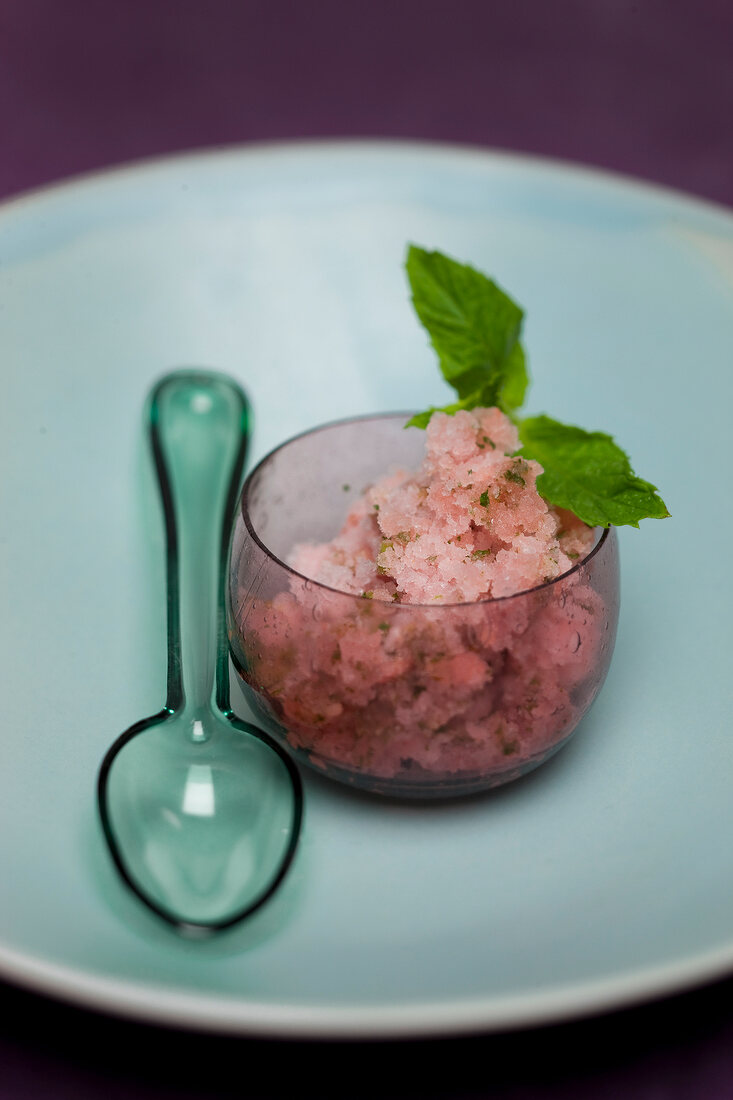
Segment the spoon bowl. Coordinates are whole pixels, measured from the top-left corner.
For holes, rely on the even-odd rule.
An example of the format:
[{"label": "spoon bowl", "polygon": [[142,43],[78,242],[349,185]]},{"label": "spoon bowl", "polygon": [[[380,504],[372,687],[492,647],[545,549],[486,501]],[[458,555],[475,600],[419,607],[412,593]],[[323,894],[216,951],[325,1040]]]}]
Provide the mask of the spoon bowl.
[{"label": "spoon bowl", "polygon": [[150,439],[165,519],[167,551],[168,685],[166,704],[159,713],[135,723],[114,742],[103,760],[98,779],[98,804],[104,833],[117,869],[126,883],[150,909],[178,929],[212,931],[231,926],[253,912],[271,896],[292,862],[302,822],[302,789],[299,775],[288,755],[265,732],[233,715],[229,699],[228,649],[223,608],[224,581],[232,514],[242,473],[248,436],[249,408],[242,390],[226,376],[200,371],[180,371],[166,376],[153,389],[149,402]]},{"label": "spoon bowl", "polygon": [[292,833],[292,808],[282,786],[287,782],[280,759],[257,739],[215,714],[202,716],[199,737],[193,732],[186,716],[165,713],[132,729],[123,745],[118,744],[103,777],[107,834],[127,883],[154,909],[177,925],[190,927],[226,927],[255,909],[271,892],[275,884],[273,870],[284,865]]}]

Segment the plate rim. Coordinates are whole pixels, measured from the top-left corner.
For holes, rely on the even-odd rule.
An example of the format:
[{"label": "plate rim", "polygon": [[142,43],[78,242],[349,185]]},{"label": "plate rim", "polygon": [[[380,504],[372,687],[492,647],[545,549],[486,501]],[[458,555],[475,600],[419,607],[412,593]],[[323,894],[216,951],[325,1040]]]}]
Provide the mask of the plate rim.
[{"label": "plate rim", "polygon": [[323,1006],[294,1002],[286,1004],[263,1001],[243,1001],[236,996],[221,996],[203,992],[189,993],[162,984],[110,978],[44,960],[0,946],[0,975],[31,991],[55,997],[77,1006],[148,1024],[177,1027],[189,1031],[266,1038],[341,1040],[379,1040],[458,1036],[479,1033],[494,1033],[559,1024],[637,1006],[671,994],[680,994],[728,976],[733,968],[733,945],[702,952],[684,960],[624,972],[614,976],[547,989],[487,997],[474,996],[442,1002]]},{"label": "plate rim", "polygon": [[278,139],[197,147],[156,155],[145,156],[94,169],[79,171],[39,185],[0,197],[0,222],[30,204],[60,197],[69,192],[97,186],[113,185],[119,181],[188,163],[212,162],[216,160],[256,160],[305,152],[320,155],[352,155],[368,153],[375,155],[413,155],[417,158],[431,155],[444,160],[464,159],[468,162],[520,167],[531,171],[545,171],[623,189],[653,198],[678,201],[733,222],[733,206],[659,182],[583,161],[491,146],[458,142],[380,137],[348,138],[307,138]]},{"label": "plate rim", "polygon": [[[119,979],[55,962],[0,944],[0,977],[32,991],[87,1008],[151,1024],[170,1025],[194,1031],[294,1039],[387,1039],[494,1032],[558,1023],[628,1007],[724,978],[733,971],[733,940],[727,944],[675,960],[594,979],[523,992],[418,1003],[320,1005],[244,1000],[237,996],[185,991],[132,979]],[[213,146],[145,157],[61,178],[0,199],[0,230],[9,218],[25,215],[33,206],[88,189],[114,187],[160,170],[225,161],[267,160],[306,152],[323,158],[357,156],[433,157],[438,161],[511,168],[578,180],[645,197],[684,205],[689,211],[715,216],[733,226],[733,209],[719,202],[646,179],[578,161],[480,145],[395,138],[306,138]]]}]

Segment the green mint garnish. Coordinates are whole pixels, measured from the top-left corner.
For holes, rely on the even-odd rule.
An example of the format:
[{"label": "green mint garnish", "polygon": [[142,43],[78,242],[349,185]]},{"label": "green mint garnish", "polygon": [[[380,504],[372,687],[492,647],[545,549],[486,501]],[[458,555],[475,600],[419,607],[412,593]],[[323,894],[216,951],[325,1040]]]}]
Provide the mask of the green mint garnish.
[{"label": "green mint garnish", "polygon": [[526,484],[525,479],[513,469],[508,469],[504,474],[505,479],[520,485],[524,487]]},{"label": "green mint garnish", "polygon": [[[460,401],[441,410],[451,412],[475,407],[497,405],[508,413],[521,406],[528,381],[524,353],[519,341],[523,312],[496,284],[470,266],[461,264],[438,252],[432,252],[410,245],[406,265],[415,309],[438,355],[443,376],[457,392]],[[410,425],[425,427],[435,409],[431,409],[411,419]]]},{"label": "green mint garnish", "polygon": [[[590,526],[637,526],[642,518],[664,518],[670,515],[655,486],[635,475],[627,456],[608,434],[597,431],[589,432],[561,423],[544,415],[520,420],[517,414],[525,399],[528,383],[525,354],[520,341],[523,311],[496,283],[475,269],[439,253],[409,245],[406,266],[414,307],[438,356],[442,375],[456,391],[459,401],[441,408],[431,408],[413,417],[406,426],[426,427],[435,411],[453,414],[462,409],[497,406],[513,418],[519,430],[523,459],[535,459],[545,471],[537,480],[537,490],[549,504],[569,510]],[[509,469],[504,476],[512,482],[525,483],[517,469]],[[485,434],[477,444],[480,449],[496,446]],[[485,491],[478,502],[488,508],[488,495]]]},{"label": "green mint garnish", "polygon": [[576,427],[562,424],[545,415],[522,420],[521,429],[524,455],[539,462],[545,471],[538,479],[537,488],[542,496],[557,506],[568,509],[589,526],[629,525],[637,527],[642,518],[666,518],[669,514],[654,485],[636,476],[631,467],[627,456],[609,435],[598,431],[588,432]]}]

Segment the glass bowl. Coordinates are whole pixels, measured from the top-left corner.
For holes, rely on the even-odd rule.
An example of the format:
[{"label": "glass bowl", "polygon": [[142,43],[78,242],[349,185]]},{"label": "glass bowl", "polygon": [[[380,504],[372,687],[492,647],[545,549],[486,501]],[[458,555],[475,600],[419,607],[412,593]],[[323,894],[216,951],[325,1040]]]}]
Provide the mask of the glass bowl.
[{"label": "glass bowl", "polygon": [[424,432],[405,428],[406,413],[341,421],[312,430],[286,442],[262,460],[245,481],[233,534],[227,605],[230,652],[246,700],[270,733],[300,761],[330,778],[367,790],[397,797],[436,798],[478,792],[513,780],[543,763],[567,741],[590,706],[605,679],[614,646],[619,604],[618,550],[614,529],[598,530],[594,550],[567,573],[536,588],[503,598],[441,606],[386,602],[336,590],[297,573],[285,563],[295,544],[330,540],[340,531],[350,505],[391,468],[417,469],[424,451]]}]

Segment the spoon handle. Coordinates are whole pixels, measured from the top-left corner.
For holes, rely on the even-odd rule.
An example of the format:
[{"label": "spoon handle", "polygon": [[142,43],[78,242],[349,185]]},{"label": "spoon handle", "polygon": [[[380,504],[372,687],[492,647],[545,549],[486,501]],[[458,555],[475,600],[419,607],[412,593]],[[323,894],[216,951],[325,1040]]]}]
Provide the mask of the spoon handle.
[{"label": "spoon handle", "polygon": [[200,716],[216,701],[225,710],[229,693],[221,662],[226,663],[223,615],[224,562],[228,549],[229,523],[241,477],[249,434],[250,407],[242,390],[230,378],[210,372],[187,370],[166,375],[153,389],[149,409],[151,442],[166,524],[168,590],[168,679],[166,708],[172,712],[184,711],[191,720],[191,736],[197,739],[204,737]]}]

